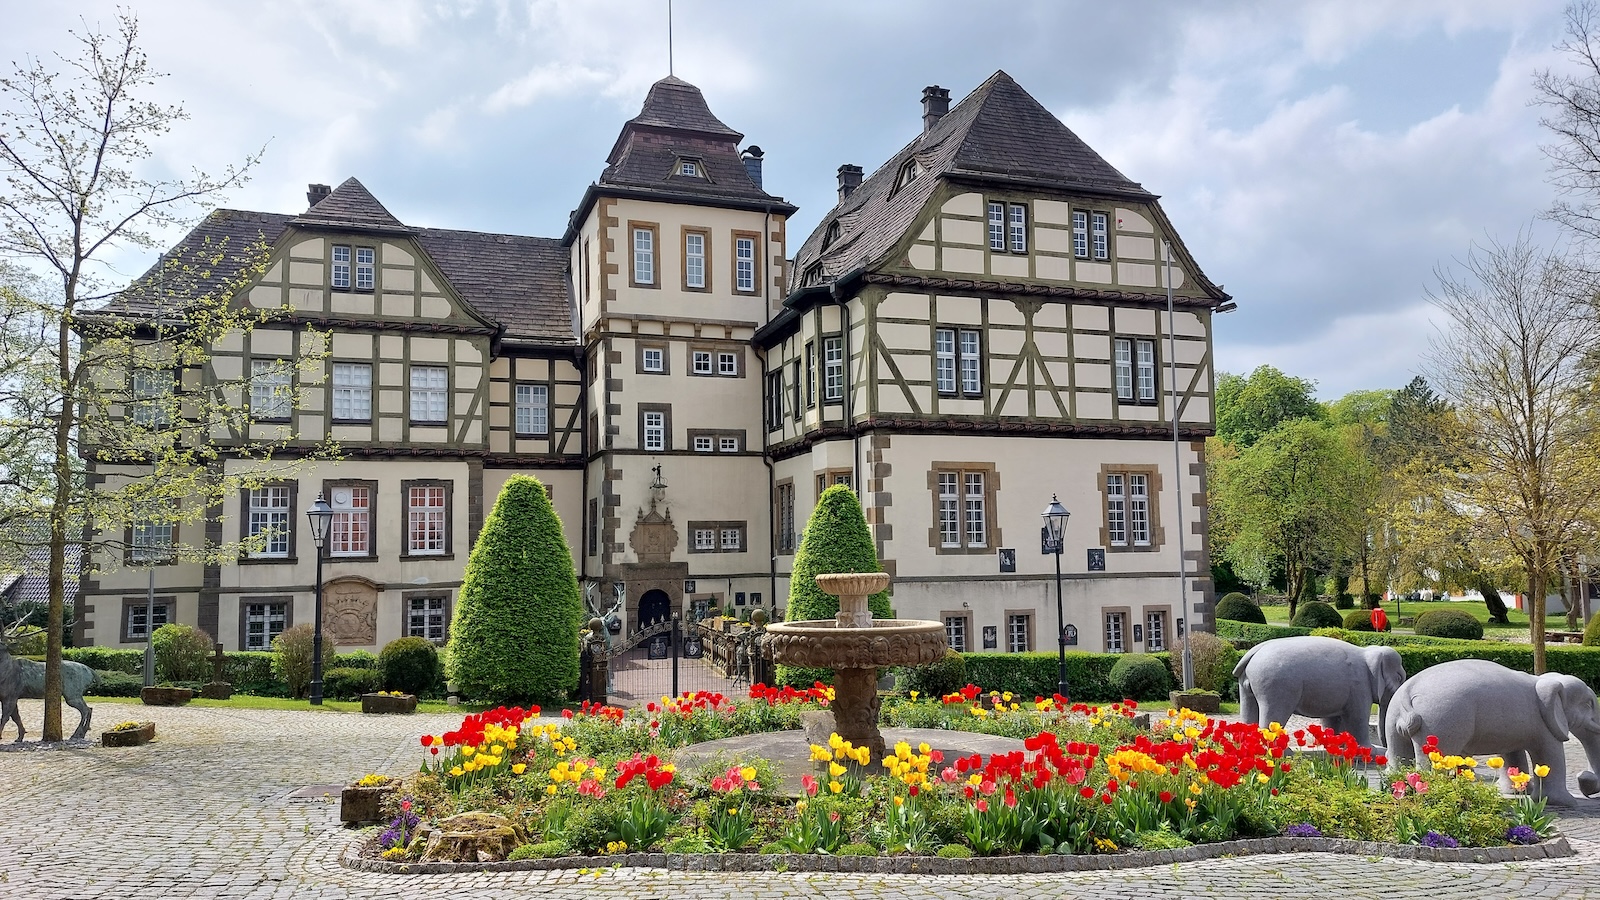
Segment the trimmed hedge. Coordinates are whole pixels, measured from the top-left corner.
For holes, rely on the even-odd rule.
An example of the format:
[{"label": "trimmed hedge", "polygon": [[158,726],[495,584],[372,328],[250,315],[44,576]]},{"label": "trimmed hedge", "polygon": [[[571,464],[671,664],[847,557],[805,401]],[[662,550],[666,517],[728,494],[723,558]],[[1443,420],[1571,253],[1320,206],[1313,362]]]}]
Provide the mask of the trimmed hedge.
[{"label": "trimmed hedge", "polygon": [[[839,613],[838,598],[823,591],[814,581],[817,574],[881,572],[882,568],[859,501],[853,490],[843,485],[834,485],[823,491],[807,523],[793,561],[784,619],[789,622],[832,619]],[[827,669],[790,667],[779,665],[775,677],[780,684],[806,687],[817,681],[832,683],[832,671]],[[868,607],[874,619],[894,618],[886,590],[868,597]]]},{"label": "trimmed hedge", "polygon": [[1215,632],[1217,636],[1230,641],[1239,649],[1244,650],[1270,639],[1310,634],[1311,629],[1284,625],[1268,624],[1254,624],[1220,619],[1215,622]]},{"label": "trimmed hedge", "polygon": [[[987,690],[1010,691],[1022,697],[1051,697],[1056,693],[1058,675],[1057,654],[1044,652],[1012,653],[963,653],[969,682]],[[1068,651],[1065,658],[1070,700],[1097,703],[1125,700],[1111,684],[1110,672],[1127,654]],[[1168,653],[1162,652],[1148,655],[1167,664]]]},{"label": "trimmed hedge", "polygon": [[1349,631],[1376,632],[1371,622],[1371,611],[1352,609],[1343,616],[1342,628]]},{"label": "trimmed hedge", "polygon": [[379,669],[379,658],[369,651],[361,650],[354,650],[348,653],[340,653],[335,655],[334,666],[340,668],[363,669]]},{"label": "trimmed hedge", "polygon": [[1472,640],[1482,640],[1484,631],[1482,623],[1470,614],[1458,609],[1442,608],[1427,610],[1416,617],[1414,627],[1415,634],[1433,637]]},{"label": "trimmed hedge", "polygon": [[94,681],[89,689],[88,693],[94,696],[109,697],[140,697],[143,686],[142,677],[118,671],[102,670],[93,670]]},{"label": "trimmed hedge", "polygon": [[1267,620],[1264,613],[1257,604],[1244,594],[1235,592],[1228,594],[1219,600],[1215,608],[1214,618],[1249,623],[1266,624]]},{"label": "trimmed hedge", "polygon": [[[223,679],[233,685],[235,693],[269,696],[285,696],[288,687],[273,674],[272,666],[274,653],[262,651],[224,651]],[[63,659],[80,663],[94,670],[121,673],[142,677],[144,652],[142,648],[91,647],[63,649]],[[208,660],[205,680],[210,681],[210,664]],[[336,664],[343,665],[347,657],[339,656]]]},{"label": "trimmed hedge", "polygon": [[493,703],[563,700],[579,682],[579,630],[586,617],[570,550],[544,484],[532,476],[516,475],[507,481],[488,516],[468,559],[450,630],[449,676],[465,696]]},{"label": "trimmed hedge", "polygon": [[1293,626],[1305,628],[1340,627],[1343,621],[1341,615],[1328,603],[1318,600],[1306,600],[1301,603],[1291,623]]},{"label": "trimmed hedge", "polygon": [[1600,646],[1600,613],[1596,613],[1588,622],[1584,628],[1582,640],[1582,645],[1587,647]]},{"label": "trimmed hedge", "polygon": [[1164,699],[1175,686],[1166,661],[1144,654],[1126,654],[1114,664],[1108,675],[1108,679],[1113,689],[1124,697],[1137,700]]},{"label": "trimmed hedge", "polygon": [[920,695],[928,697],[940,697],[957,691],[969,682],[964,658],[959,652],[947,649],[943,658],[938,662],[924,666],[896,668],[896,689],[902,691],[917,691]]},{"label": "trimmed hedge", "polygon": [[364,693],[376,692],[381,689],[381,678],[377,669],[363,668],[335,667],[324,672],[323,683],[323,695],[327,698],[339,700],[356,700]]},{"label": "trimmed hedge", "polygon": [[104,647],[85,647],[83,648],[64,648],[62,652],[63,659],[80,663],[94,670],[119,672],[138,675],[142,674],[144,653],[143,649],[124,649]]}]

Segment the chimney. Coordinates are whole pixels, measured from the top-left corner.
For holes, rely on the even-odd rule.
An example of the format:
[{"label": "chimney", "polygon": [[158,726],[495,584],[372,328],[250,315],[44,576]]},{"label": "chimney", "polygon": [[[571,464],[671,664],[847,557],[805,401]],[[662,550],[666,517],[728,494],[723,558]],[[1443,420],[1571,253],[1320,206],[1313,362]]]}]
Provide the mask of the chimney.
[{"label": "chimney", "polygon": [[924,88],[922,97],[924,133],[929,132],[949,110],[949,91],[936,85],[932,85]]},{"label": "chimney", "polygon": [[310,207],[314,207],[331,193],[331,186],[324,184],[308,184],[307,196],[308,203]]},{"label": "chimney", "polygon": [[863,177],[863,170],[859,165],[845,164],[838,167],[837,173],[838,197],[841,202],[849,196],[861,184]]},{"label": "chimney", "polygon": [[762,175],[763,158],[764,154],[760,147],[756,145],[751,145],[742,152],[741,159],[748,176],[758,189],[763,188]]}]

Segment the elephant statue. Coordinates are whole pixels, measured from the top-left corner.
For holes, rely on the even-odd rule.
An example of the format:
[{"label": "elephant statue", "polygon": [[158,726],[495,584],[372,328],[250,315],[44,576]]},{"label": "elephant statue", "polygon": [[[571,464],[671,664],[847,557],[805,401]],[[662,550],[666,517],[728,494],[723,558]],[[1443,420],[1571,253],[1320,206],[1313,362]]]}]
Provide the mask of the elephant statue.
[{"label": "elephant statue", "polygon": [[[1600,720],[1594,691],[1576,677],[1552,672],[1537,677],[1485,660],[1466,659],[1442,663],[1423,670],[1403,685],[1393,699],[1386,734],[1392,761],[1423,759],[1422,748],[1429,735],[1437,738],[1439,750],[1445,754],[1473,756],[1500,754],[1508,765],[1527,772],[1540,763],[1549,766],[1549,775],[1534,782],[1532,794],[1545,797],[1550,806],[1572,806],[1575,801],[1567,786],[1565,742],[1573,735],[1582,743],[1591,768],[1577,777],[1584,794],[1596,793],[1595,771],[1600,770]],[[1499,775],[1503,791],[1511,787],[1504,768]]]},{"label": "elephant statue", "polygon": [[1262,726],[1275,722],[1287,724],[1292,714],[1320,718],[1324,726],[1350,733],[1362,748],[1372,749],[1369,725],[1372,703],[1379,705],[1379,731],[1382,735],[1390,700],[1407,677],[1399,655],[1393,648],[1383,646],[1359,647],[1333,638],[1313,636],[1297,636],[1266,641],[1246,651],[1233,671],[1239,685],[1241,720]]}]

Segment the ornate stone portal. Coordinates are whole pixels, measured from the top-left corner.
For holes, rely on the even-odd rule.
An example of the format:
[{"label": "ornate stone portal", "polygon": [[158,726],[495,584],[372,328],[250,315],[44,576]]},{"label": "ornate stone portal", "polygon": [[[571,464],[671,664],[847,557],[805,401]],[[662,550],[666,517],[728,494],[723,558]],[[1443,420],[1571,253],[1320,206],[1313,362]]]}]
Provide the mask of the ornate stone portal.
[{"label": "ornate stone portal", "polygon": [[868,747],[874,761],[883,759],[885,744],[878,726],[879,702],[876,690],[879,667],[926,665],[942,659],[947,645],[942,623],[918,620],[872,620],[866,598],[888,587],[889,575],[881,572],[825,574],[816,576],[817,585],[826,593],[840,597],[840,611],[834,620],[814,620],[771,624],[766,630],[774,661],[791,666],[831,668],[835,670],[835,699],[831,706],[836,733],[854,745]]}]

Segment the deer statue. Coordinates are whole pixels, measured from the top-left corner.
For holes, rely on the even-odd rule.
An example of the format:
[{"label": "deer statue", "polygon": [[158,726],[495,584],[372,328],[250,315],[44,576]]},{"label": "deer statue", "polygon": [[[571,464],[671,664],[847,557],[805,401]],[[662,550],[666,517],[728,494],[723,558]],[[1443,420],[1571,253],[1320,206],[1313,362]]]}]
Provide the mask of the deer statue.
[{"label": "deer statue", "polygon": [[[0,735],[3,731],[7,721],[15,722],[18,731],[16,742],[22,742],[24,732],[18,704],[19,699],[42,699],[44,694],[45,668],[42,663],[12,656],[3,638],[0,638]],[[64,660],[62,664],[61,683],[63,702],[80,712],[80,722],[71,739],[82,740],[90,727],[92,710],[82,698],[95,679],[92,670],[79,663]]]}]

